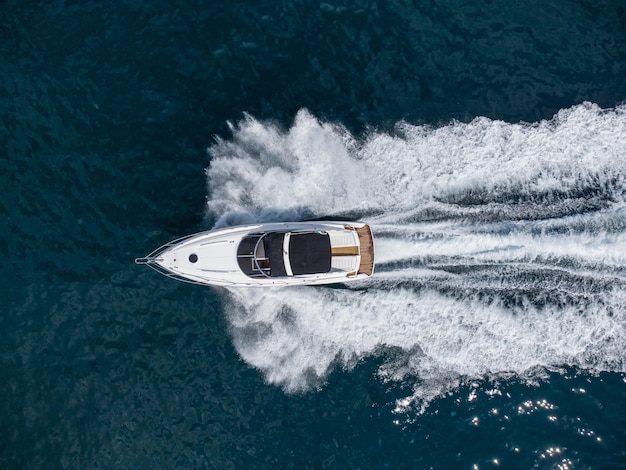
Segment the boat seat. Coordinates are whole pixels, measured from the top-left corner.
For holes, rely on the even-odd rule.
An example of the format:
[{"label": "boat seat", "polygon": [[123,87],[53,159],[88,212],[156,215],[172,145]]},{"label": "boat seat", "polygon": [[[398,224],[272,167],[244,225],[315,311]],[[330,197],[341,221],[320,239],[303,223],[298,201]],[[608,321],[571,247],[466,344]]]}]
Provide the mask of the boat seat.
[{"label": "boat seat", "polygon": [[256,251],[256,255],[257,259],[266,259],[267,257],[265,251],[265,247],[264,243],[259,243],[259,244]]},{"label": "boat seat", "polygon": [[330,240],[331,242],[331,246],[333,249],[339,247],[354,246],[356,242],[354,232],[336,231],[329,231]]},{"label": "boat seat", "polygon": [[357,269],[359,261],[359,256],[332,256],[331,269],[334,269],[342,271],[352,271]]}]

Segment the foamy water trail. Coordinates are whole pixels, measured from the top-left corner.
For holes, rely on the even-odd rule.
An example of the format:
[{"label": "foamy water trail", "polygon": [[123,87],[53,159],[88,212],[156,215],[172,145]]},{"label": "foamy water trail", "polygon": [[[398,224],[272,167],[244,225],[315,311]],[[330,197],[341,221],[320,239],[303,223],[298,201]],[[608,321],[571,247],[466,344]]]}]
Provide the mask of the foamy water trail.
[{"label": "foamy water trail", "polygon": [[235,346],[243,359],[263,372],[267,380],[295,392],[320,385],[335,366],[349,368],[372,354],[381,357],[380,379],[413,384],[414,393],[398,406],[423,405],[467,379],[514,374],[530,378],[549,367],[570,366],[593,370],[626,372],[626,106],[606,111],[588,103],[559,112],[552,120],[533,124],[509,124],[484,118],[435,128],[399,123],[393,134],[373,131],[358,139],[340,125],[320,122],[304,110],[299,112],[291,128],[284,130],[248,117],[232,129],[232,140],[218,140],[210,149],[208,210],[220,226],[259,220],[296,219],[333,216],[365,220],[374,228],[377,272],[371,281],[342,288],[305,288],[266,290],[234,290],[229,293],[227,313]]}]

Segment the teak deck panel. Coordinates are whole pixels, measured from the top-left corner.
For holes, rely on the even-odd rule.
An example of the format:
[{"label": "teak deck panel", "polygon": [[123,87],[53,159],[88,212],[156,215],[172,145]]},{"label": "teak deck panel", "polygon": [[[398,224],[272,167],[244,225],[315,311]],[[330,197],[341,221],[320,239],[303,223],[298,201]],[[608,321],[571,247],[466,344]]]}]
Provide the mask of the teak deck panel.
[{"label": "teak deck panel", "polygon": [[359,237],[361,261],[358,272],[363,274],[372,275],[374,267],[374,248],[372,235],[369,226],[366,225],[356,230]]},{"label": "teak deck panel", "polygon": [[355,256],[359,254],[359,247],[355,245],[355,246],[333,247],[332,250],[332,256]]}]

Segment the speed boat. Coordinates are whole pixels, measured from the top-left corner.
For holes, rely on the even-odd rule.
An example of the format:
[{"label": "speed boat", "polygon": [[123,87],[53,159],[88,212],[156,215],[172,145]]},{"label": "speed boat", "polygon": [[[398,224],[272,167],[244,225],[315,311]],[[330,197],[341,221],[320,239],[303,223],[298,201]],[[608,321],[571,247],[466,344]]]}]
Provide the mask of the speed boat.
[{"label": "speed boat", "polygon": [[145,257],[136,259],[135,263],[149,266],[160,273],[177,280],[196,284],[216,286],[277,286],[316,285],[338,283],[368,278],[374,272],[374,247],[371,229],[366,223],[326,221],[269,223],[230,227],[193,234],[172,241],[158,248]]}]

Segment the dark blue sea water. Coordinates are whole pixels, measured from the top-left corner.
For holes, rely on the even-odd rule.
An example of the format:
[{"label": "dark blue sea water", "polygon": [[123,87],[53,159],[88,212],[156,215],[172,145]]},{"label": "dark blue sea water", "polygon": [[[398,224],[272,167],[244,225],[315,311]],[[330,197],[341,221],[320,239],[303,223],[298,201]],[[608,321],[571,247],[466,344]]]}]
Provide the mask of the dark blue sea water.
[{"label": "dark blue sea water", "polygon": [[[626,469],[626,5],[621,1],[231,1],[3,1],[0,11],[0,460],[1,468],[211,468]],[[377,269],[370,282],[330,287],[259,291],[201,287],[177,283],[132,262],[171,239],[196,231],[251,221],[327,218],[366,220],[374,229]]]}]

